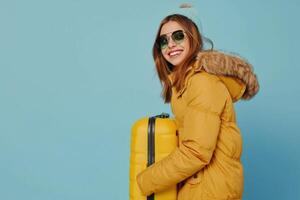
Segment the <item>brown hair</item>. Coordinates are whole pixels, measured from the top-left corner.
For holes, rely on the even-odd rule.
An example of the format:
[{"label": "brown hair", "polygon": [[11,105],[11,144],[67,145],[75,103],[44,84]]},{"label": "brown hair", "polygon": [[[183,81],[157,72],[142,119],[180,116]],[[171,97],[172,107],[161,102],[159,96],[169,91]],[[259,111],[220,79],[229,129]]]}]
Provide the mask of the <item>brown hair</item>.
[{"label": "brown hair", "polygon": [[[171,101],[172,91],[172,85],[178,92],[184,85],[185,79],[187,74],[185,73],[190,65],[194,62],[199,51],[203,50],[203,41],[197,26],[192,20],[185,16],[178,14],[173,14],[166,17],[161,21],[155,40],[152,51],[155,64],[159,79],[163,88],[161,94],[166,104]],[[185,60],[178,66],[172,66],[172,64],[165,60],[162,54],[158,44],[158,40],[160,36],[160,32],[163,25],[170,21],[176,21],[180,26],[182,26],[187,35],[188,41],[189,41],[190,49],[188,54]],[[170,73],[169,67],[173,67],[174,81],[173,85],[168,78],[168,74]]]}]

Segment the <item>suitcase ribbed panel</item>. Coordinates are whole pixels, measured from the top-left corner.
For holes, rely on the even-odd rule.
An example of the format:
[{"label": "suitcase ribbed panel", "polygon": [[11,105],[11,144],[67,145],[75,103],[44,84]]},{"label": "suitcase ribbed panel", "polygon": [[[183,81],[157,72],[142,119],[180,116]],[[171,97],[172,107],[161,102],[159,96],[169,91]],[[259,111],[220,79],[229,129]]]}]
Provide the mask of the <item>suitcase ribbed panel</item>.
[{"label": "suitcase ribbed panel", "polygon": [[[142,195],[140,191],[136,181],[136,177],[142,170],[146,169],[149,161],[149,144],[149,131],[152,127],[149,127],[149,118],[142,118],[135,123],[132,127],[131,134],[130,175],[130,183],[129,190],[130,200],[150,200],[152,198],[151,196],[147,197]],[[154,124],[154,144],[150,146],[154,146],[154,160],[152,157],[153,162],[157,162],[165,157],[169,154],[175,149],[178,144],[178,140],[176,134],[176,126],[174,120],[167,118],[162,118],[156,117]],[[159,193],[153,195],[154,200],[176,200],[177,193],[176,189],[176,185],[175,185],[169,189]]]}]

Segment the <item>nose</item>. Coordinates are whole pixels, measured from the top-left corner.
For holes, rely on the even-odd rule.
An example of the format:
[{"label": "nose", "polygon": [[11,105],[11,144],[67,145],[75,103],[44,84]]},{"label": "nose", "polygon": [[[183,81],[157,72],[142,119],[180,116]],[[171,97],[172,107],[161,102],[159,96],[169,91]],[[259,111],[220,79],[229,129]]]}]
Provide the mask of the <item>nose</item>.
[{"label": "nose", "polygon": [[169,38],[168,45],[169,48],[171,48],[177,45],[173,40],[172,38]]}]

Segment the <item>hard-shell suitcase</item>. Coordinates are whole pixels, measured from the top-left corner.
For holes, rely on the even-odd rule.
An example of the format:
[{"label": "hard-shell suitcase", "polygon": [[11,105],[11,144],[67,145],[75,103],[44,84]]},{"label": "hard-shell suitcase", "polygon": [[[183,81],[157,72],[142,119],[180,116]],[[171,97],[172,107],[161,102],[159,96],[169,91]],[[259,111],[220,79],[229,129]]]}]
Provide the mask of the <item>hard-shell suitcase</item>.
[{"label": "hard-shell suitcase", "polygon": [[130,185],[129,190],[130,200],[176,200],[177,192],[176,185],[164,191],[159,193],[153,194],[147,197],[142,195],[136,181],[136,177],[139,173],[152,164],[162,159],[172,152],[176,147],[178,145],[178,141],[176,133],[176,126],[174,120],[169,118],[169,114],[163,113],[161,114],[150,118],[146,117],[139,120],[133,125],[131,132],[131,143],[130,166]]}]

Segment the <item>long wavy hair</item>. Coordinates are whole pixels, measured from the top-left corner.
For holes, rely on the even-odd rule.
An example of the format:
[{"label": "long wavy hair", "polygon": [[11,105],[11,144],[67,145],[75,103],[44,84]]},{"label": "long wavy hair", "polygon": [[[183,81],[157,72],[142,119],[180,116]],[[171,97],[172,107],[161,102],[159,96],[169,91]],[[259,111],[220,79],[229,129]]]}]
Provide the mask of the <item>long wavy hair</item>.
[{"label": "long wavy hair", "polygon": [[[194,62],[199,51],[203,50],[203,38],[208,39],[201,36],[200,32],[196,24],[192,20],[187,17],[183,15],[177,14],[173,14],[167,16],[162,20],[158,29],[157,33],[153,47],[152,52],[156,68],[160,82],[163,88],[162,89],[161,95],[165,103],[169,103],[171,101],[172,91],[172,87],[174,86],[177,92],[184,86],[185,79],[187,74],[186,73],[188,67]],[[162,26],[170,21],[174,21],[178,23],[183,28],[186,33],[190,47],[190,49],[184,61],[179,65],[175,67],[164,58],[158,43]],[[169,73],[174,73],[174,80],[172,84],[168,78]],[[211,40],[207,39],[210,41],[213,49],[213,44]]]}]

